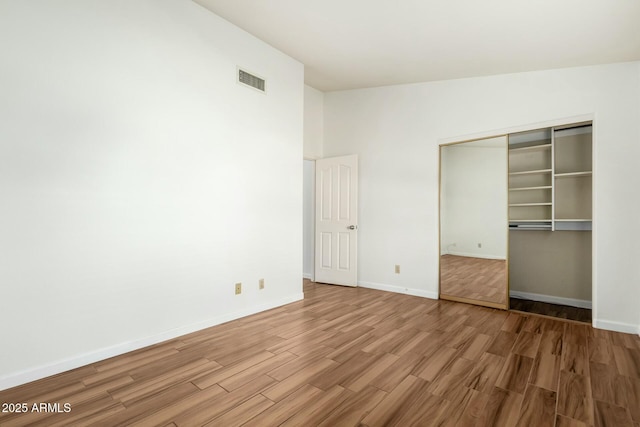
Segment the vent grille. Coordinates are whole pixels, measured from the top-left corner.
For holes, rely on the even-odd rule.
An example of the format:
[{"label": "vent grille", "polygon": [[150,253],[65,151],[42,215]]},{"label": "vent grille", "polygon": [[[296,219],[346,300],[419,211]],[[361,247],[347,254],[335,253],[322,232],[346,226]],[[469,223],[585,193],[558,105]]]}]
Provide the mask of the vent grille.
[{"label": "vent grille", "polygon": [[247,85],[256,89],[262,92],[265,92],[265,80],[249,73],[241,69],[238,69],[238,81],[243,84]]}]

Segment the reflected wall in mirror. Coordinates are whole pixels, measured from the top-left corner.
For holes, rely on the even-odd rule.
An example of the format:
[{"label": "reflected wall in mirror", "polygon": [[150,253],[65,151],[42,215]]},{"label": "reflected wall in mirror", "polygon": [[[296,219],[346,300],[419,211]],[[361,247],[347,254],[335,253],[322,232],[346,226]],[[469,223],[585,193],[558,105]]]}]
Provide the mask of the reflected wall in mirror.
[{"label": "reflected wall in mirror", "polygon": [[507,264],[508,242],[507,179],[508,165],[507,136],[440,146],[440,298],[466,302],[497,308],[508,309],[508,279]]}]

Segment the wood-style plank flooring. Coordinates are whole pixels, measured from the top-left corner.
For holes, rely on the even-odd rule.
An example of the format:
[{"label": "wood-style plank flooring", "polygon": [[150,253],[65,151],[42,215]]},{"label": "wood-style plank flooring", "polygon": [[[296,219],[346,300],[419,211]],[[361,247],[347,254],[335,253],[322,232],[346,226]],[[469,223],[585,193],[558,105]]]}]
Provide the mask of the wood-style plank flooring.
[{"label": "wood-style plank flooring", "polygon": [[452,255],[442,255],[440,259],[440,293],[455,297],[471,299],[493,303],[506,305],[507,291],[507,277],[506,260],[487,259]]},{"label": "wood-style plank flooring", "polygon": [[590,326],[446,301],[440,301],[361,288],[349,288],[305,282],[305,300],[208,329],[29,384],[0,392],[0,402],[70,403],[71,413],[0,414],[0,426],[40,425],[45,426],[331,426],[620,426],[640,427],[640,337],[594,329]]}]

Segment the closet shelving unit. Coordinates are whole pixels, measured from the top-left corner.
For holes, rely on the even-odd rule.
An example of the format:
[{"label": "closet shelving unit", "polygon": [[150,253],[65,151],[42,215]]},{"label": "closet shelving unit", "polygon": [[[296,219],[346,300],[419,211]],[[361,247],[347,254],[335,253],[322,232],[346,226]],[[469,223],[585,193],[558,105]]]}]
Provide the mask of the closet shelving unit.
[{"label": "closet shelving unit", "polygon": [[547,131],[536,131],[509,136],[509,224],[511,228],[524,229],[551,230],[553,226],[553,171],[551,134]]},{"label": "closet shelving unit", "polygon": [[509,229],[524,230],[591,230],[592,181],[591,124],[586,123],[562,127],[544,129],[509,135]]},{"label": "closet shelving unit", "polygon": [[592,217],[592,127],[587,125],[554,130],[556,160],[554,177],[555,193],[555,230],[590,230]]}]

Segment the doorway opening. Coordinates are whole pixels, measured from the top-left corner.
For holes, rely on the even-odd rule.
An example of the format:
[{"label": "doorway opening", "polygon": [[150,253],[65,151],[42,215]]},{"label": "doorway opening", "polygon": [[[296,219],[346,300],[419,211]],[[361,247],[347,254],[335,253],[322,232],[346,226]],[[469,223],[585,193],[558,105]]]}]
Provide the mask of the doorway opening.
[{"label": "doorway opening", "polygon": [[311,281],[315,281],[315,272],[314,274],[315,264],[314,260],[315,254],[315,164],[315,160],[309,160],[305,159],[303,162],[303,278]]}]

